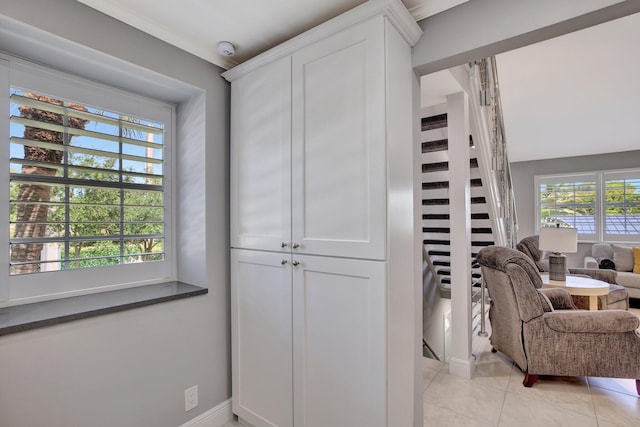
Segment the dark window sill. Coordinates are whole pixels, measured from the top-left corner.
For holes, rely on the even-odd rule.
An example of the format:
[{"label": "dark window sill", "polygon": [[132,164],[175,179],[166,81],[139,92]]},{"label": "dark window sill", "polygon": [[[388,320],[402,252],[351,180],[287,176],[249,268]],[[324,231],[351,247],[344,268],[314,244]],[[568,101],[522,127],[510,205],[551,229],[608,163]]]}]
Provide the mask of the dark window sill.
[{"label": "dark window sill", "polygon": [[157,284],[80,296],[0,308],[0,336],[68,322],[72,321],[136,308],[208,293],[208,289],[174,281]]}]

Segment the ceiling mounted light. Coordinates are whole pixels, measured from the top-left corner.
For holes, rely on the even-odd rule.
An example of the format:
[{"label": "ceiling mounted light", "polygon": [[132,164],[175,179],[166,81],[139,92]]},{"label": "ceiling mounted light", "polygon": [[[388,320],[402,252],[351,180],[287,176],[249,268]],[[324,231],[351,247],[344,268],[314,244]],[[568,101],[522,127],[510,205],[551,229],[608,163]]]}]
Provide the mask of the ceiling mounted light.
[{"label": "ceiling mounted light", "polygon": [[217,44],[217,51],[220,55],[227,56],[233,56],[235,53],[235,49],[232,43],[226,41],[222,41]]}]

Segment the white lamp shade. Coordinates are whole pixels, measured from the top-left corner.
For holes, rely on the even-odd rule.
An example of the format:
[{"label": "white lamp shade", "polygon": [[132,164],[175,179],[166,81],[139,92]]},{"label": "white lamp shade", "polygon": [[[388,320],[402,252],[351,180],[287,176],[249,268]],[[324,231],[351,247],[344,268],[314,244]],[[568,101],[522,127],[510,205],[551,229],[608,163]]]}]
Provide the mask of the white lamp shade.
[{"label": "white lamp shade", "polygon": [[577,228],[557,228],[553,227],[551,228],[539,228],[539,248],[542,250],[563,253],[573,253],[577,252]]}]

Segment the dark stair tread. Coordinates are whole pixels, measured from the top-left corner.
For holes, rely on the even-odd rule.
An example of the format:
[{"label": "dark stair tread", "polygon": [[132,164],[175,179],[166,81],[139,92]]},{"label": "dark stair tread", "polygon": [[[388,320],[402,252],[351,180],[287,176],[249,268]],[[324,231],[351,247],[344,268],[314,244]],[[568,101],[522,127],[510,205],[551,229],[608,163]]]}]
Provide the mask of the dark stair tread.
[{"label": "dark stair tread", "polygon": [[492,234],[492,228],[488,227],[480,227],[476,228],[472,228],[471,230],[471,233],[480,234]]},{"label": "dark stair tread", "polygon": [[422,229],[423,233],[450,233],[450,228],[448,227],[423,227]]},{"label": "dark stair tread", "polygon": [[421,143],[421,147],[422,153],[442,151],[448,150],[448,139],[437,140],[424,142]]},{"label": "dark stair tread", "polygon": [[427,117],[421,118],[421,130],[423,131],[442,128],[447,127],[447,114],[446,113]]},{"label": "dark stair tread", "polygon": [[440,266],[450,266],[450,261],[436,260],[432,262],[433,265]]},{"label": "dark stair tread", "polygon": [[489,246],[494,245],[494,242],[490,241],[472,241],[471,244],[473,246]]},{"label": "dark stair tread", "polygon": [[447,198],[435,198],[433,199],[423,199],[422,201],[422,205],[425,206],[445,206],[450,204],[450,200]]},{"label": "dark stair tread", "polygon": [[470,186],[473,187],[481,187],[482,185],[482,180],[479,178],[475,178],[470,180]]},{"label": "dark stair tread", "polygon": [[426,252],[431,256],[450,256],[450,251],[428,250],[430,251]]},{"label": "dark stair tread", "polygon": [[446,284],[451,284],[451,279],[449,277],[445,277],[441,279],[441,283]]},{"label": "dark stair tread", "polygon": [[423,239],[423,244],[438,245],[450,245],[450,240],[434,239],[425,239],[424,241]]},{"label": "dark stair tread", "polygon": [[423,220],[443,220],[450,219],[450,215],[448,214],[423,214],[422,217]]},{"label": "dark stair tread", "polygon": [[480,197],[471,197],[471,204],[485,204],[486,202],[486,198],[482,196],[478,196]]},{"label": "dark stair tread", "polygon": [[473,168],[478,168],[478,162],[477,158],[473,158],[471,159],[470,160],[470,167]]},{"label": "dark stair tread", "polygon": [[471,215],[471,219],[475,219],[479,220],[484,219],[490,219],[489,214],[487,213],[472,213]]},{"label": "dark stair tread", "polygon": [[451,271],[450,270],[446,270],[440,269],[435,272],[440,275],[449,276],[451,275]]},{"label": "dark stair tread", "polygon": [[422,164],[422,173],[437,172],[444,171],[448,171],[448,167],[449,163],[448,161],[443,161],[445,162],[440,162],[428,163]]},{"label": "dark stair tread", "polygon": [[422,190],[431,190],[438,189],[449,188],[449,181],[437,181],[433,182],[427,182],[429,183],[423,182],[422,185]]}]

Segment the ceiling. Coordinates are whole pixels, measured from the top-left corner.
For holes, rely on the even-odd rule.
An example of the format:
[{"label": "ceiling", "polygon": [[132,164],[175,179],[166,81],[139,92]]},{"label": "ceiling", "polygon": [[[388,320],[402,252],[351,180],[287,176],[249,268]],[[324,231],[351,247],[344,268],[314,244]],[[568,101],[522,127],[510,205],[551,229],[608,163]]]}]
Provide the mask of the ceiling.
[{"label": "ceiling", "polygon": [[[227,69],[340,14],[366,1],[364,0],[160,0],[78,0],[78,1],[206,60]],[[443,11],[469,0],[401,0],[415,19],[419,20]],[[225,57],[216,53],[216,46],[221,41],[232,42],[237,53],[232,57]]]},{"label": "ceiling", "polygon": [[[640,14],[635,14],[496,56],[509,157],[512,162],[636,150],[640,149],[640,59],[637,43],[640,38]],[[444,101],[444,96],[461,90],[447,70],[423,77],[423,107]]]},{"label": "ceiling", "polygon": [[[635,42],[640,39],[640,14],[627,17],[509,52],[497,55],[499,77],[509,155],[512,161],[521,161],[640,149],[640,80],[636,74],[640,67],[640,56]],[[361,0],[165,0],[78,0],[78,1],[226,69],[244,61],[345,11],[365,2]],[[454,79],[446,71],[423,77],[423,106],[443,102],[445,96],[460,90]],[[469,0],[401,0],[417,21],[443,11]],[[216,54],[216,44],[221,41],[229,41],[235,45],[236,53],[232,58]]]}]

